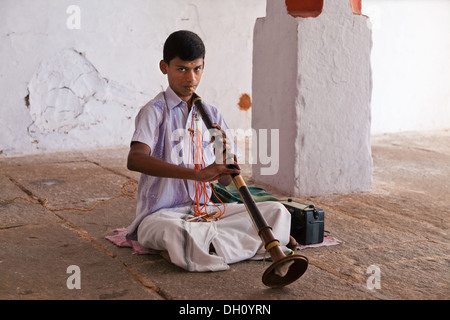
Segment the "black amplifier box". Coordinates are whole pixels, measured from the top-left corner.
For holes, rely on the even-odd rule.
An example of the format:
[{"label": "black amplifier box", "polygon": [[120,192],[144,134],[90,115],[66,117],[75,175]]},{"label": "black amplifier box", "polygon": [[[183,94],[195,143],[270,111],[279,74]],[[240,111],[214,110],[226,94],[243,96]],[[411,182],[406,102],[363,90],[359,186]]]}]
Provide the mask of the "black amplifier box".
[{"label": "black amplifier box", "polygon": [[321,209],[314,206],[292,201],[292,199],[288,199],[287,201],[280,201],[287,209],[291,214],[291,230],[290,232],[291,236],[295,238],[298,243],[304,245],[315,244],[323,242],[324,234],[324,211]]}]

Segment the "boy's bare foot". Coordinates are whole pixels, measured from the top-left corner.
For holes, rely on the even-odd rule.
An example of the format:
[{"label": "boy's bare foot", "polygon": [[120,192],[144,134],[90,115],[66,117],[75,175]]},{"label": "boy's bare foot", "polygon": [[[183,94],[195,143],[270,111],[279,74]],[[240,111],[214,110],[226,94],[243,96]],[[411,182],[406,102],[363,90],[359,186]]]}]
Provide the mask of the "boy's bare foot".
[{"label": "boy's bare foot", "polygon": [[295,237],[294,239],[291,235],[290,237],[290,241],[287,245],[288,248],[292,250],[296,250],[294,249],[299,245],[295,239]]}]

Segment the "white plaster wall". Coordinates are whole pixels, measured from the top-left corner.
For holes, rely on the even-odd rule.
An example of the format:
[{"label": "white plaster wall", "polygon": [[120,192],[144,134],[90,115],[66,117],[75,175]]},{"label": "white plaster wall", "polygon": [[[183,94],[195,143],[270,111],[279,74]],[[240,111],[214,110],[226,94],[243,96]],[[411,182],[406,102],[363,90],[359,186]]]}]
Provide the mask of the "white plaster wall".
[{"label": "white plaster wall", "polygon": [[[252,126],[255,130],[251,145],[255,149],[252,168],[252,174],[258,181],[272,185],[280,190],[287,190],[291,194],[295,185],[295,178],[294,169],[296,165],[295,144],[298,131],[298,121],[295,107],[298,90],[297,79],[298,57],[296,46],[298,42],[297,23],[293,17],[287,15],[285,5],[275,0],[269,0],[267,4],[267,16],[257,19],[254,32],[253,75],[253,89]],[[262,149],[261,141],[263,137],[259,129],[267,129],[267,139],[270,151],[266,153],[271,155],[270,163],[265,165],[261,159]],[[269,131],[279,131],[279,141],[270,139]],[[263,169],[273,167],[277,170],[270,174],[263,174]]]},{"label": "white plaster wall", "polygon": [[299,61],[297,82],[299,90],[296,107],[299,128],[295,147],[297,160],[295,169],[296,179],[294,187],[294,195],[313,195],[331,193],[357,192],[370,190],[372,182],[372,163],[370,139],[371,124],[370,105],[372,89],[372,75],[370,60],[372,45],[372,36],[367,24],[368,18],[352,13],[349,1],[343,0],[325,0],[322,14],[315,19],[298,19],[298,30],[299,38],[298,49]]},{"label": "white plaster wall", "polygon": [[[237,104],[242,93],[251,93],[253,29],[256,18],[265,15],[265,0],[96,0],[92,1],[82,0],[0,0],[0,7],[0,96],[0,156],[12,156],[46,152],[101,148],[128,144],[134,129],[134,117],[141,106],[167,85],[167,81],[157,68],[162,55],[162,46],[167,36],[177,29],[188,29],[198,33],[204,40],[206,47],[206,69],[198,92],[207,101],[219,107],[231,128],[248,128],[251,123],[250,112],[240,111]],[[77,5],[80,9],[80,29],[69,29],[66,24],[73,12],[65,12],[70,5]]]},{"label": "white plaster wall", "polygon": [[372,61],[373,76],[372,113],[372,133],[429,130],[450,129],[450,0],[363,0],[362,7],[363,14],[369,15],[372,23],[373,42]]},{"label": "white plaster wall", "polygon": [[[97,0],[93,1],[79,0],[0,0],[0,92],[2,99],[0,103],[0,156],[10,156],[34,153],[127,145],[132,132],[134,114],[140,106],[168,83],[156,68],[161,56],[162,44],[169,33],[177,29],[190,29],[202,35],[207,47],[207,68],[198,92],[207,100],[217,105],[233,128],[250,128],[252,112],[238,111],[237,102],[242,93],[251,93],[253,30],[256,18],[265,16],[266,0]],[[450,29],[450,0],[363,0],[363,13],[370,16],[373,28],[372,70],[373,74],[372,113],[372,133],[393,132],[411,130],[430,130],[450,128],[450,38],[447,34]],[[84,61],[96,70],[97,80],[95,88],[100,94],[89,99],[77,96],[81,102],[89,105],[81,118],[75,112],[59,119],[63,124],[58,132],[51,132],[54,123],[39,131],[25,100],[30,82],[41,64],[64,56],[63,49],[72,49],[83,54],[77,62]],[[81,30],[69,30],[65,24],[70,15],[65,10],[74,3],[81,8]],[[63,90],[58,99],[72,97]],[[66,131],[71,120],[75,120],[71,129]],[[44,122],[51,118],[41,117]],[[104,96],[112,88],[113,92]]]},{"label": "white plaster wall", "polygon": [[372,162],[370,146],[370,101],[372,88],[370,58],[372,43],[371,31],[367,24],[368,17],[353,14],[348,0],[325,0],[322,14],[315,18],[294,18],[288,15],[284,4],[276,0],[268,0],[267,16],[257,20],[254,36],[253,91],[254,101],[252,124],[255,129],[268,128],[279,130],[280,141],[271,141],[273,149],[279,147],[280,153],[278,171],[266,174],[261,170],[266,166],[259,161],[251,167],[254,181],[266,183],[294,196],[305,196],[332,193],[362,191],[369,190],[372,182]]}]

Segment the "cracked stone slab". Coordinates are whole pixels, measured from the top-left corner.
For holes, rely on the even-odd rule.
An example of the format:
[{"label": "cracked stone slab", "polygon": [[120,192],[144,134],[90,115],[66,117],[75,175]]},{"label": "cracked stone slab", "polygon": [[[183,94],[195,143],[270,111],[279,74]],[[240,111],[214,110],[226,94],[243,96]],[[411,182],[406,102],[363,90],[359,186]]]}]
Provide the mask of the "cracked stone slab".
[{"label": "cracked stone slab", "polygon": [[104,200],[120,194],[122,185],[127,182],[126,178],[108,171],[88,161],[70,162],[29,165],[25,168],[18,166],[13,166],[3,167],[2,170],[25,188],[41,199],[48,199],[48,206],[53,209],[58,209],[67,205],[72,206],[78,206],[81,208],[88,208],[100,200]]},{"label": "cracked stone slab", "polygon": [[[57,216],[83,228],[98,239],[102,239],[116,228],[128,226],[134,220],[136,207],[136,200],[124,196],[123,192],[131,192],[125,195],[135,196],[137,184],[123,185],[133,181],[121,175],[97,165],[89,161],[63,162],[30,164],[25,167],[18,165],[2,166],[2,171],[7,173],[13,180],[25,190],[41,201],[47,200],[47,208],[54,211]],[[45,215],[55,216],[52,212],[45,210],[41,204],[27,204],[31,211],[41,212]],[[10,197],[22,194],[20,188],[16,188],[17,193],[11,192]],[[10,212],[21,210],[16,206],[10,206]],[[9,225],[20,222],[10,221]],[[26,220],[24,213],[21,220]],[[12,212],[9,216],[5,215],[4,219],[12,215]]]},{"label": "cracked stone slab", "polygon": [[218,272],[191,273],[171,264],[158,256],[139,256],[127,254],[126,249],[121,249],[119,255],[128,264],[132,265],[138,272],[163,289],[165,295],[172,299],[178,299],[182,300],[189,299],[209,300],[213,299],[226,300],[232,299],[245,300],[271,300],[275,299],[286,300],[317,299],[351,299],[356,296],[362,299],[379,299],[380,295],[365,289],[365,283],[351,283],[333,274],[311,265],[302,277],[288,286],[278,289],[272,289],[265,286],[262,282],[262,275],[271,262],[253,261],[245,261],[231,265],[229,270]]},{"label": "cracked stone slab", "polygon": [[9,203],[0,202],[0,230],[19,227],[25,225],[31,225],[49,223],[58,221],[58,219],[52,214],[47,211],[39,204],[33,204],[23,199],[27,199],[36,202],[38,199],[34,199],[28,195],[16,185],[3,175],[0,173],[0,199],[9,202]]},{"label": "cracked stone slab", "polygon": [[[42,300],[53,299],[61,300],[68,299],[143,299],[158,300],[162,297],[145,286],[128,271],[121,262],[115,260],[61,224],[54,223],[44,225],[26,226],[14,229],[0,230],[0,264],[2,271],[1,277],[0,296],[4,299],[38,299]],[[68,289],[67,280],[73,273],[67,273],[67,268],[72,265],[80,267],[80,289]]]},{"label": "cracked stone slab", "polygon": [[[405,290],[410,291],[406,293],[410,299],[438,299],[446,296],[450,293],[449,281],[445,277],[437,281],[430,280],[429,272],[446,273],[445,268],[449,264],[450,258],[448,254],[449,244],[440,243],[433,241],[423,240],[421,241],[406,241],[402,243],[393,243],[389,245],[383,245],[345,251],[316,254],[310,258],[312,264],[352,283],[365,284],[369,276],[367,272],[369,266],[378,266],[381,272],[381,285],[383,289],[379,291],[383,294],[385,299],[397,299],[405,295]],[[435,289],[431,297],[429,293],[423,294],[433,282]],[[397,285],[402,282],[402,286]]]}]

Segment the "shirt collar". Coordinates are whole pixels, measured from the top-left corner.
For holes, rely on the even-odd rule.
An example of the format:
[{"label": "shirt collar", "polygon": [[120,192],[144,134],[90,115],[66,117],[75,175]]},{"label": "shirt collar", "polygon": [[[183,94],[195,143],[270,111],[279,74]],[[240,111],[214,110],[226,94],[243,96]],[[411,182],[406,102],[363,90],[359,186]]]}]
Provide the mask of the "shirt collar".
[{"label": "shirt collar", "polygon": [[169,85],[165,92],[166,102],[169,109],[172,109],[178,106],[186,106],[187,108],[187,104],[179,98],[175,92],[174,92],[170,86]]}]

